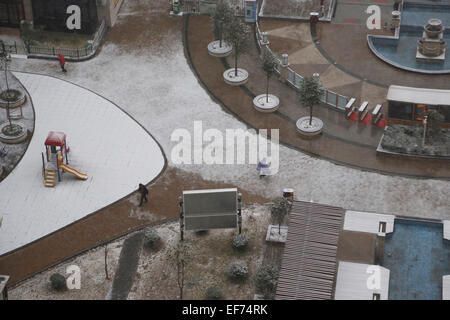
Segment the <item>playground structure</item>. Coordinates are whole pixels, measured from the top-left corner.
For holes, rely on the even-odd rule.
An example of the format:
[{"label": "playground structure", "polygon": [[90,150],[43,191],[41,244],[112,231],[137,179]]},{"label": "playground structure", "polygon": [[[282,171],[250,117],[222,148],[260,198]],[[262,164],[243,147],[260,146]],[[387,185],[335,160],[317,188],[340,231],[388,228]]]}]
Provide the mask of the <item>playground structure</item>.
[{"label": "playground structure", "polygon": [[[87,180],[88,176],[70,167],[68,160],[68,153],[70,149],[67,145],[66,138],[66,134],[62,132],[55,132],[51,131],[48,136],[45,142],[46,152],[46,158],[42,152],[43,175],[45,187],[55,187],[56,177],[58,177],[59,183],[62,179],[62,173],[65,172],[71,173],[81,180]],[[64,164],[64,157],[66,162]]]}]

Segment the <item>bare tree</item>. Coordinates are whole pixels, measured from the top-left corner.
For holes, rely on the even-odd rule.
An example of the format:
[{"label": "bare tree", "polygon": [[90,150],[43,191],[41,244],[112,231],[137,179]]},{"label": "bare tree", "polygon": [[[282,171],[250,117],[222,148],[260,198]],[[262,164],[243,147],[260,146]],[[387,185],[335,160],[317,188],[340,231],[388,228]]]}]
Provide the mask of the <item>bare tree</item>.
[{"label": "bare tree", "polygon": [[183,300],[184,283],[185,283],[186,268],[192,259],[191,249],[189,245],[188,245],[183,241],[179,241],[176,246],[170,249],[167,256],[171,263],[175,264],[177,273],[177,284],[178,284],[180,300]]},{"label": "bare tree", "polygon": [[267,78],[266,95],[266,102],[269,102],[269,80],[270,78],[276,71],[277,62],[274,56],[267,49],[264,53],[262,61],[262,66]]},{"label": "bare tree", "polygon": [[105,270],[105,274],[106,280],[107,280],[111,279],[109,278],[108,269],[107,259],[108,255],[108,244],[106,244],[105,247],[104,254]]},{"label": "bare tree", "polygon": [[214,32],[215,36],[219,38],[220,42],[220,47],[223,47],[222,46],[224,31],[225,26],[231,22],[233,17],[233,13],[232,10],[227,2],[220,1],[217,5],[213,14],[212,15],[212,19]]},{"label": "bare tree", "polygon": [[227,42],[233,45],[234,56],[235,64],[235,76],[239,75],[238,74],[238,57],[248,49],[248,39],[250,32],[250,28],[240,18],[233,16],[230,22],[225,27],[224,37]]},{"label": "bare tree", "polygon": [[290,208],[290,204],[289,201],[284,198],[276,198],[271,208],[271,214],[272,218],[279,226],[279,234],[281,234],[281,225],[283,222],[285,217],[289,212]]},{"label": "bare tree", "polygon": [[6,50],[6,48],[3,42],[0,42],[0,47],[1,45],[0,52],[0,64],[3,69],[5,73],[6,90],[4,94],[5,95],[4,99],[6,100],[7,104],[7,118],[9,121],[9,126],[13,126],[12,125],[10,114],[10,108],[9,104],[10,96],[10,91],[8,77],[8,67],[9,59],[8,54]]}]

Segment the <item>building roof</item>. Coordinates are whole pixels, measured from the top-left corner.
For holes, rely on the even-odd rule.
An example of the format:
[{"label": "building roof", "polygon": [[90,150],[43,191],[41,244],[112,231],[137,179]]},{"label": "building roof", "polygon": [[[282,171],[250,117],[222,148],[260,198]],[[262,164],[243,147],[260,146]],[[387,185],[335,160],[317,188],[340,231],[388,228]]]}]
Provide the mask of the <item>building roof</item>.
[{"label": "building roof", "polygon": [[391,85],[388,90],[387,99],[389,101],[398,101],[402,102],[411,103],[433,105],[443,105],[450,106],[450,90],[443,90],[423,88],[405,87],[401,86]]},{"label": "building roof", "polygon": [[276,300],[321,300],[332,299],[336,275],[337,251],[340,231],[342,230],[342,224],[344,209],[335,207],[306,202],[294,201],[289,217],[289,223],[287,239],[284,250],[276,294]]}]

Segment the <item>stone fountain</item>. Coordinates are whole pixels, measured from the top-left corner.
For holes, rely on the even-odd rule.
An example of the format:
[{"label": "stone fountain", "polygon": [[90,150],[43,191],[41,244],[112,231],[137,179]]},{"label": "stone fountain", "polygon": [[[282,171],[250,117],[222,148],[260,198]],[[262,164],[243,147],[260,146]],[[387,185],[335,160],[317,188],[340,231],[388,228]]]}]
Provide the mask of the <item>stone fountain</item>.
[{"label": "stone fountain", "polygon": [[416,59],[431,61],[445,61],[446,43],[443,39],[444,27],[440,19],[433,18],[429,20],[427,24],[424,26],[424,30],[422,38],[418,40],[418,44],[416,56]]}]

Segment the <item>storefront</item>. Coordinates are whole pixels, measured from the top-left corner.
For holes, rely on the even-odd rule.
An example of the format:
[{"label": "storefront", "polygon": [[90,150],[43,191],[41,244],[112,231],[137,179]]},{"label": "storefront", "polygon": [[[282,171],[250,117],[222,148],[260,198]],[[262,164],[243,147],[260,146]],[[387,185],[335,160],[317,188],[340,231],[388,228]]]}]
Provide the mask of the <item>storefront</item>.
[{"label": "storefront", "polygon": [[393,123],[411,125],[421,125],[424,118],[432,109],[436,110],[443,115],[445,119],[442,125],[444,127],[450,127],[450,90],[444,90],[395,86],[390,86],[387,97],[388,103],[388,122]]},{"label": "storefront", "polygon": [[22,0],[0,0],[0,26],[7,27],[17,27],[20,25],[20,21],[25,18],[24,17],[23,3]]},{"label": "storefront", "polygon": [[80,7],[81,11],[81,28],[78,32],[87,34],[94,33],[98,25],[98,18],[96,1],[90,0],[33,0],[32,3],[34,26],[35,27],[41,28],[46,31],[57,31],[64,32],[68,31],[66,24],[68,16],[67,12],[67,8],[72,5],[76,5]]}]

